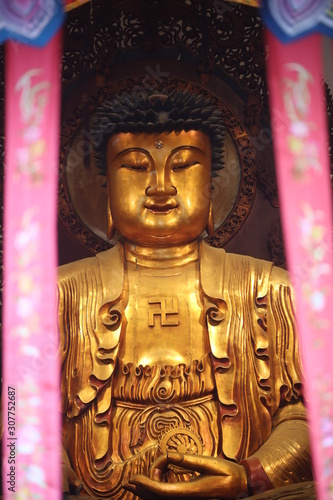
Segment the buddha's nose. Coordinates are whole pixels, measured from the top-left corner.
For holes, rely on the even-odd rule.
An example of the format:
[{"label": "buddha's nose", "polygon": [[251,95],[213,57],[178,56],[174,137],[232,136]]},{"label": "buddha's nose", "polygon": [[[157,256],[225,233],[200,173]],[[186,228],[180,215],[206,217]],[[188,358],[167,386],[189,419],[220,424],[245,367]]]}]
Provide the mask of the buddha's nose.
[{"label": "buddha's nose", "polygon": [[165,171],[164,169],[160,169],[162,170],[152,172],[149,180],[150,182],[149,186],[146,189],[146,195],[149,196],[161,197],[170,196],[174,196],[178,193],[176,187],[172,185],[170,177]]}]

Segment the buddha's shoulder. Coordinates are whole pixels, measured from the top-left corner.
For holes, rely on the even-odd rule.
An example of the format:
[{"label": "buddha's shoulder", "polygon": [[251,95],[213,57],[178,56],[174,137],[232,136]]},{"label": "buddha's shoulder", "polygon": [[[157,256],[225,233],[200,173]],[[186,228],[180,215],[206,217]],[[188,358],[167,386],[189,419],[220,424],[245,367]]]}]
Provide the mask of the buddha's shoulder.
[{"label": "buddha's shoulder", "polygon": [[259,280],[263,280],[276,285],[282,284],[289,286],[290,284],[290,275],[286,270],[276,266],[273,262],[245,255],[230,253],[221,248],[211,247],[203,241],[201,254],[202,263],[205,267],[214,269],[214,274],[220,270],[224,273],[249,275],[253,275],[257,276]]},{"label": "buddha's shoulder", "polygon": [[121,265],[122,257],[122,251],[118,243],[116,246],[98,254],[96,256],[90,257],[69,263],[58,267],[58,282],[77,277],[82,274],[101,272],[102,273],[108,269],[117,269]]},{"label": "buddha's shoulder", "polygon": [[251,272],[255,271],[257,273],[266,277],[272,283],[277,283],[290,284],[290,276],[288,272],[284,269],[276,266],[273,262],[249,256],[230,253],[226,253],[226,263],[232,267],[242,267],[249,270]]}]

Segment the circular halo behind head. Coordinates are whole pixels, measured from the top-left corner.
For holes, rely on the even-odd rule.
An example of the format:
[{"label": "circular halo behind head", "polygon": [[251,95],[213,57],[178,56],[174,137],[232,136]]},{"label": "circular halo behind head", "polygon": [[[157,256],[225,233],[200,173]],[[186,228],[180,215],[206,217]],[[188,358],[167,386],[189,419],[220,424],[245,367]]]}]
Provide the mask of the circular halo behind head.
[{"label": "circular halo behind head", "polygon": [[[142,87],[142,76],[123,79],[109,84],[99,95],[93,94],[89,97],[91,118],[87,133],[86,109],[83,105],[74,109],[63,122],[62,129],[61,150],[62,162],[59,181],[59,212],[62,222],[78,242],[94,254],[116,244],[117,234],[111,241],[106,236],[107,202],[107,192],[105,188],[105,142],[113,134],[123,131],[137,131],[136,125],[141,122],[141,130],[155,130],[155,123],[148,119],[151,115],[148,111],[160,107],[159,117],[164,129],[169,120],[173,120],[172,128],[178,130],[198,129],[204,131],[211,139],[213,150],[212,194],[215,234],[208,242],[214,246],[222,246],[234,236],[244,223],[251,210],[256,191],[256,173],[255,154],[249,137],[233,106],[226,103],[214,93],[195,84],[189,85],[176,78],[166,78],[163,82],[163,88],[152,92],[145,90],[126,92],[126,89]],[[171,109],[166,110],[167,102],[177,103],[177,94],[183,102],[196,103],[190,111],[179,102],[171,116]],[[87,136],[98,152],[90,155],[89,167],[84,160],[89,149],[86,143]],[[145,120],[140,120],[140,101],[146,102],[147,109],[143,113]],[[161,114],[162,109],[167,111],[166,115]],[[223,89],[228,95],[228,86]],[[180,105],[182,112],[177,109]],[[112,108],[112,120],[110,114]]]}]

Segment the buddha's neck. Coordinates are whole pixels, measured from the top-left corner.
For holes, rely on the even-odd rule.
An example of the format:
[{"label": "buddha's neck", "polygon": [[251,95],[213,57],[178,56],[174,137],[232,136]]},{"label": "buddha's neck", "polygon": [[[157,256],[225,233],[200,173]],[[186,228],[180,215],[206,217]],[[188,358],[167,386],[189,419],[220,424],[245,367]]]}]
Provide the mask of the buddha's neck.
[{"label": "buddha's neck", "polygon": [[184,245],[169,247],[152,247],[140,246],[125,240],[124,242],[125,258],[127,262],[132,262],[138,265],[146,267],[166,268],[185,264],[196,261],[199,256],[199,240]]}]

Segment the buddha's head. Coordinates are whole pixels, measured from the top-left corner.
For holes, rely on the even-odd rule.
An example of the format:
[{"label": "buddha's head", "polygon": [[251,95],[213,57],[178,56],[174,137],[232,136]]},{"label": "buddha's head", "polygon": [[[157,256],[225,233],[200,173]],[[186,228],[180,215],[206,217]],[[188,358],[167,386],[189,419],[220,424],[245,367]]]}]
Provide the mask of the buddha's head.
[{"label": "buddha's head", "polygon": [[105,102],[98,112],[94,127],[94,144],[97,166],[106,173],[108,197],[108,234],[110,238],[114,227],[127,240],[139,245],[160,246],[168,246],[184,244],[197,240],[205,229],[212,234],[213,228],[211,196],[212,180],[215,171],[222,168],[224,128],[220,110],[213,106],[210,101],[202,97],[180,92],[176,92],[169,95],[157,94],[146,95],[137,93],[119,95],[112,101]]}]

